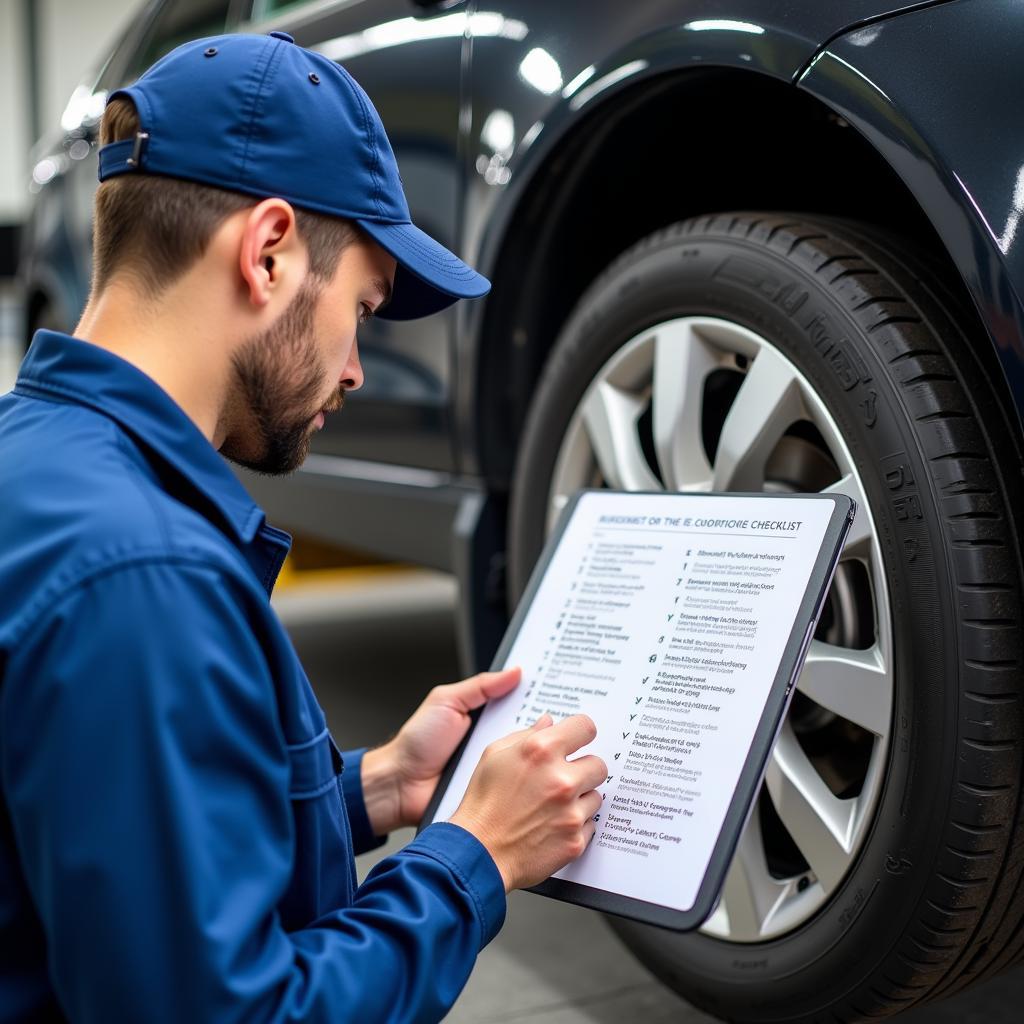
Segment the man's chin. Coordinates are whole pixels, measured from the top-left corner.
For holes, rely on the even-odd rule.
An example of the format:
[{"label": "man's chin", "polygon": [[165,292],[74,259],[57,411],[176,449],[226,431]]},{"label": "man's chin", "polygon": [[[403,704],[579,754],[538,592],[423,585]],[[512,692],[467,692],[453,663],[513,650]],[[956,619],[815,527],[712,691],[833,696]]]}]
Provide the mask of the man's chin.
[{"label": "man's chin", "polygon": [[276,477],[286,476],[296,471],[305,461],[309,453],[311,432],[297,444],[271,446],[262,453],[257,455],[232,449],[227,446],[221,448],[220,453],[232,463],[260,475]]}]

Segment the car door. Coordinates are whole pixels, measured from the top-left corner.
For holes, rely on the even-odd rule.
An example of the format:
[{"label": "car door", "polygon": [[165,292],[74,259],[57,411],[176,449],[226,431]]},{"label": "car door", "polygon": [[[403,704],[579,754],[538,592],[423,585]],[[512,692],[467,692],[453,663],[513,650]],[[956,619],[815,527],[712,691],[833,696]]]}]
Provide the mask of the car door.
[{"label": "car door", "polygon": [[[367,91],[380,114],[399,163],[413,221],[445,245],[458,252],[458,175],[460,70],[467,5],[415,3],[410,0],[255,0],[246,31],[261,32],[280,30],[290,33],[298,44],[318,51],[341,63]],[[316,453],[442,470],[454,469],[450,422],[452,313],[447,311],[423,320],[408,322],[371,321],[360,330],[360,349],[366,381],[360,392],[352,394],[342,421],[331,420],[315,441]]]}]

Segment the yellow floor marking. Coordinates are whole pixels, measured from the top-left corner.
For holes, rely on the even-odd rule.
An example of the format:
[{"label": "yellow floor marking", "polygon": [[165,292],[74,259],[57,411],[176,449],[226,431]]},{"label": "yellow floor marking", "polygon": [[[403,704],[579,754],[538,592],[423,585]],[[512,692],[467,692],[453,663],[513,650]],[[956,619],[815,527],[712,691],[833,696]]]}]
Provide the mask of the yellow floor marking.
[{"label": "yellow floor marking", "polygon": [[296,570],[290,560],[286,560],[275,586],[275,593],[295,589],[355,587],[371,582],[376,582],[388,577],[419,574],[422,570],[408,565],[400,564],[386,564],[338,568]]}]

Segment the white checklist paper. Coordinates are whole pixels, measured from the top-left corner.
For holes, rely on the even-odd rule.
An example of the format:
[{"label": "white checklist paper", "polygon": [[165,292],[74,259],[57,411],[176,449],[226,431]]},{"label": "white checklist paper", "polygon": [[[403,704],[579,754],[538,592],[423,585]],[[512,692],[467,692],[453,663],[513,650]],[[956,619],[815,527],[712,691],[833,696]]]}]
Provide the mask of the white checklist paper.
[{"label": "white checklist paper", "polygon": [[834,507],[832,502],[802,498],[713,495],[644,495],[590,491],[582,495],[541,580],[504,665],[523,668],[523,681],[515,691],[485,707],[432,820],[444,821],[456,810],[484,748],[493,740],[534,723],[546,711],[556,720],[582,711],[597,724],[597,740],[579,753],[597,753],[609,766],[595,838],[583,856],[554,877],[682,911],[693,906],[801,606]]}]

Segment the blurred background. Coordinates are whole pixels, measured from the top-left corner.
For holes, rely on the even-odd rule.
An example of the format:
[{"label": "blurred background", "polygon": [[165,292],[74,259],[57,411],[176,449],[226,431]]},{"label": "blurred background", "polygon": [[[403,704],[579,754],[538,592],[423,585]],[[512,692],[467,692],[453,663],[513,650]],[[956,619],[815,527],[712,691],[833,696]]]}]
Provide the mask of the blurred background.
[{"label": "blurred background", "polygon": [[0,150],[0,390],[6,390],[20,355],[23,325],[21,304],[16,282],[19,231],[29,210],[32,144],[47,130],[58,126],[76,87],[89,75],[102,54],[107,53],[138,5],[117,0],[92,0],[78,4],[65,0],[0,0],[0,113],[4,142]]},{"label": "blurred background", "polygon": [[[457,585],[448,574],[383,562],[359,550],[345,550],[301,535],[285,568],[274,599],[324,705],[334,733],[343,747],[372,744],[390,736],[433,684],[460,677],[455,618]],[[28,214],[32,195],[56,173],[43,148],[32,149],[41,136],[70,130],[81,123],[104,58],[145,4],[111,0],[0,0],[0,116],[5,144],[0,149],[0,394],[12,385],[25,343],[26,317],[18,282],[19,236]],[[450,1019],[464,1024],[529,1020],[549,1024],[643,1020],[648,1023],[712,1021],[657,983],[592,914],[524,893],[512,896],[507,926],[485,954]],[[1014,1003],[1014,973],[978,990],[903,1018],[923,1024],[983,1021],[994,1024],[1020,1019]],[[379,858],[408,841],[411,833],[398,833],[385,848],[360,860],[363,874]],[[201,21],[203,2],[185,6]],[[272,10],[289,5],[265,0]],[[78,159],[72,142],[67,159]]]}]

